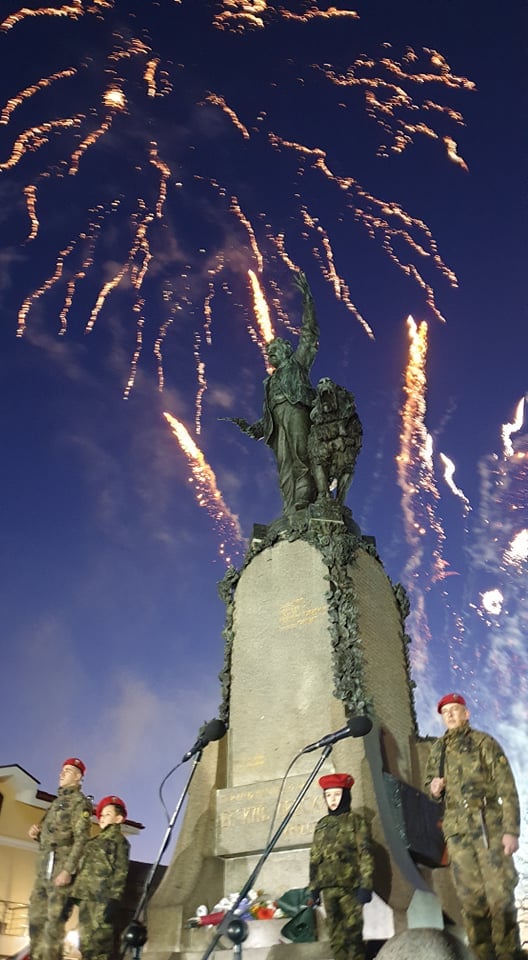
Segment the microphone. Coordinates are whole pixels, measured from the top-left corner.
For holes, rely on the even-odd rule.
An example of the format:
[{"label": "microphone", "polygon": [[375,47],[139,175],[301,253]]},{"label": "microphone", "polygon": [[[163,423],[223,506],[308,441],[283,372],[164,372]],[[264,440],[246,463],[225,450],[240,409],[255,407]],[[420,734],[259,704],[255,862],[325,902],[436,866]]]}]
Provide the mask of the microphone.
[{"label": "microphone", "polygon": [[372,722],[370,718],[366,716],[354,716],[349,719],[346,726],[337,731],[323,737],[318,741],[307,746],[302,750],[302,754],[308,753],[325,746],[331,745],[340,740],[349,737],[364,737],[372,728]]},{"label": "microphone", "polygon": [[225,723],[218,719],[213,719],[206,724],[202,732],[191,749],[184,754],[181,762],[186,762],[203,749],[210,742],[222,739],[225,734],[227,729]]},{"label": "microphone", "polygon": [[372,728],[373,724],[372,720],[367,715],[359,715],[348,718],[348,726],[351,732],[351,734],[354,738],[366,736]]}]

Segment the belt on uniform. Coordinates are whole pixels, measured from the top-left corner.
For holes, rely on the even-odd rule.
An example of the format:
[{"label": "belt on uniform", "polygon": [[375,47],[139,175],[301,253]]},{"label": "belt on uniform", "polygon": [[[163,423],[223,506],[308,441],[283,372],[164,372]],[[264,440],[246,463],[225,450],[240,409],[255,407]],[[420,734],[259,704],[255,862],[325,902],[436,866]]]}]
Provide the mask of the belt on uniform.
[{"label": "belt on uniform", "polygon": [[67,846],[71,846],[73,842],[73,836],[70,837],[53,841],[46,844],[44,850],[49,851],[55,850],[61,847]]}]

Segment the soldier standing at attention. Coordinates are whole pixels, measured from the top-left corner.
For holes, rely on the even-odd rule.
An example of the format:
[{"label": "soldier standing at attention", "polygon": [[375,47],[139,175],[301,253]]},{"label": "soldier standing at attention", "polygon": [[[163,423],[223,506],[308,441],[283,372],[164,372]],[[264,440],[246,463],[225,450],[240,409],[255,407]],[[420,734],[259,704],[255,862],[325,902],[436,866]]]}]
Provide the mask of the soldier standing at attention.
[{"label": "soldier standing at attention", "polygon": [[436,800],[445,804],[443,825],[456,893],[459,899],[470,946],[479,960],[514,960],[525,955],[521,950],[516,914],[514,891],[518,878],[512,856],[517,851],[520,828],[519,798],[510,766],[500,746],[490,735],[472,729],[469,724],[469,714],[464,697],[452,692],[441,699],[437,708],[446,727],[446,733],[433,744],[426,770],[425,786]]},{"label": "soldier standing at attention", "polygon": [[128,840],[123,836],[120,824],[126,819],[127,813],[124,801],[116,796],[111,795],[103,798],[97,805],[96,814],[102,830],[86,844],[81,865],[72,893],[74,900],[79,903],[80,949],[84,960],[106,960],[112,953],[119,906],[127,878],[130,846]]},{"label": "soldier standing at attention", "polygon": [[80,790],[81,783],[86,767],[78,757],[65,759],[60,772],[58,795],[52,802],[40,824],[33,824],[29,830],[30,838],[39,842],[40,848],[37,862],[35,883],[30,897],[29,912],[30,950],[31,960],[61,960],[63,953],[64,929],[64,908],[71,891],[71,884],[78,867],[84,847],[89,835],[92,803]]},{"label": "soldier standing at attention", "polygon": [[310,853],[310,886],[315,902],[322,891],[334,960],[365,960],[365,951],[362,935],[362,908],[372,897],[373,860],[369,827],[363,816],[351,810],[351,788],[355,780],[349,774],[338,773],[320,777],[319,783],[323,790],[328,812],[316,825]]}]

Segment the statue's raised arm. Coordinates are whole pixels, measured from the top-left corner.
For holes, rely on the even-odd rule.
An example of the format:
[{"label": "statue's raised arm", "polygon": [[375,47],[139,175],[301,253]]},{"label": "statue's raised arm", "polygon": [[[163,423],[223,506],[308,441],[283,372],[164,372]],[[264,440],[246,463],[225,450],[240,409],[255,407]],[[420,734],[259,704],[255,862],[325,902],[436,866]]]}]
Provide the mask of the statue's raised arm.
[{"label": "statue's raised arm", "polygon": [[319,344],[319,329],[313,297],[306,275],[302,270],[295,273],[294,282],[303,295],[303,305],[302,322],[299,343],[296,352],[297,359],[309,372],[315,359]]}]

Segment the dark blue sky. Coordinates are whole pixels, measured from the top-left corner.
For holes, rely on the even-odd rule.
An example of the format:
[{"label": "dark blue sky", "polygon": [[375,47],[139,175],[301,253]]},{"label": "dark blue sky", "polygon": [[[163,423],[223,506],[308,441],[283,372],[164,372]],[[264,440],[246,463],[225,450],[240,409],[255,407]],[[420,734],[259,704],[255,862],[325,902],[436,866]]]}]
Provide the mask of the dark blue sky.
[{"label": "dark blue sky", "polygon": [[[1,419],[3,443],[0,577],[5,641],[0,708],[1,762],[20,764],[52,791],[61,759],[76,752],[87,761],[87,792],[123,794],[131,816],[148,827],[132,849],[138,860],[155,856],[164,829],[156,787],[194,741],[199,726],[218,711],[223,615],[215,584],[225,573],[215,521],[196,503],[185,458],[161,415],[166,409],[194,432],[197,336],[207,378],[198,440],[226,502],[248,537],[254,522],[270,522],[280,511],[272,454],[238,434],[220,416],[259,416],[263,359],[246,328],[255,322],[246,270],[258,268],[247,230],[232,209],[235,195],[264,256],[261,280],[276,331],[284,335],[274,296],[295,325],[300,303],[270,236],[284,232],[290,257],[306,271],[314,291],[323,333],[313,379],[327,375],[354,391],[366,438],[348,501],[364,532],[375,535],[387,572],[397,582],[418,561],[418,575],[408,587],[426,602],[427,624],[409,623],[421,661],[414,665],[421,732],[438,732],[433,704],[447,687],[466,691],[476,721],[504,741],[521,776],[527,731],[526,555],[510,559],[512,538],[528,528],[527,475],[523,459],[505,455],[500,433],[527,389],[528,322],[525,290],[527,181],[526,17],[524,4],[513,2],[497,15],[480,3],[359,3],[360,20],[286,22],[282,14],[297,5],[268,4],[264,28],[233,33],[213,26],[223,3],[116,3],[111,12],[77,21],[28,18],[0,34],[2,104],[43,77],[73,65],[78,73],[27,98],[0,128],[0,189]],[[403,154],[375,155],[391,135],[366,115],[362,88],[336,87],[314,63],[344,71],[364,52],[378,61],[368,76],[392,79],[379,59],[401,60],[407,45],[441,51],[455,76],[475,81],[475,92],[434,82],[405,85],[418,104],[428,99],[463,113],[464,127],[437,109],[395,112],[389,128],[396,131],[399,120],[428,123],[438,138],[415,133]],[[427,407],[423,426],[434,438],[432,467],[438,500],[418,483],[417,512],[431,506],[445,535],[443,554],[452,577],[433,579],[434,532],[428,530],[418,550],[408,543],[396,470],[409,343],[407,314],[428,322]],[[437,320],[420,286],[396,267],[357,219],[358,192],[346,193],[293,150],[272,146],[268,134],[321,151],[336,177],[353,177],[370,196],[399,204],[428,225],[443,260],[459,277],[455,291],[427,257],[413,255],[447,323]],[[84,332],[100,289],[124,264],[138,225],[155,205],[161,176],[148,151],[153,141],[169,171],[163,216],[147,222],[152,259],[140,291],[134,289],[132,268],[106,301],[90,334]],[[318,219],[333,247],[336,268],[376,337],[371,341],[325,280],[323,235],[303,222],[303,211]],[[114,113],[110,129],[82,155],[76,176],[67,173],[73,152],[106,115],[100,98],[112,83],[125,92],[127,107]],[[75,115],[81,124],[7,164],[18,137],[34,125]],[[23,338],[16,338],[19,305],[54,272],[58,253],[76,240],[61,281],[32,305]],[[93,250],[93,261],[78,282],[64,337],[58,334],[67,283]],[[28,243],[29,222],[22,191],[30,182],[38,185],[39,234]],[[440,451],[455,461],[455,481],[473,507],[469,514],[443,480]],[[124,401],[140,315],[143,346],[134,386]],[[142,69],[157,55],[158,96],[148,98]],[[249,133],[245,138],[207,93],[221,94]],[[164,389],[160,392],[154,344],[170,318],[163,346]],[[443,136],[453,136],[470,171],[447,159]],[[504,599],[493,615],[483,607],[483,594],[498,588]],[[211,344],[206,343],[203,302],[212,291]],[[393,240],[402,264],[413,254],[400,235]],[[140,39],[153,53],[130,55],[132,38]],[[182,786],[177,777],[168,789],[169,807]],[[18,8],[8,0],[3,17]],[[108,59],[119,48],[128,58]]]}]

